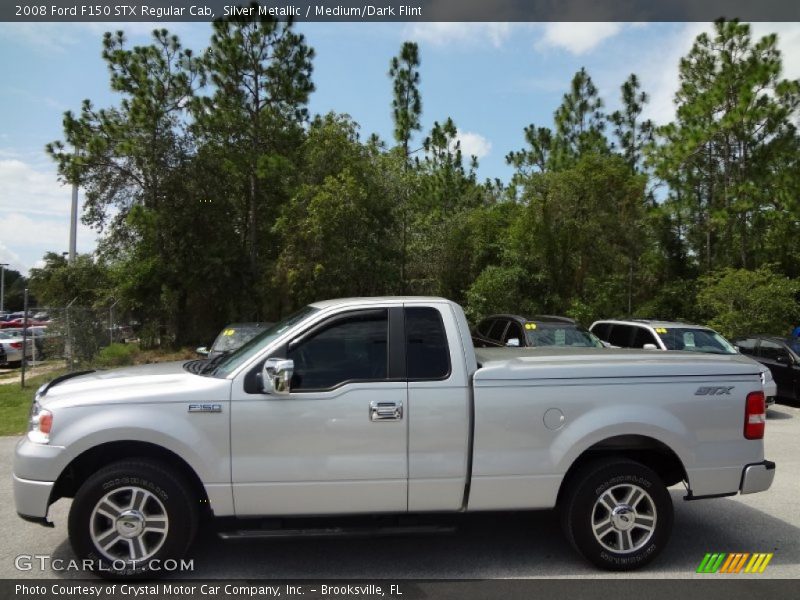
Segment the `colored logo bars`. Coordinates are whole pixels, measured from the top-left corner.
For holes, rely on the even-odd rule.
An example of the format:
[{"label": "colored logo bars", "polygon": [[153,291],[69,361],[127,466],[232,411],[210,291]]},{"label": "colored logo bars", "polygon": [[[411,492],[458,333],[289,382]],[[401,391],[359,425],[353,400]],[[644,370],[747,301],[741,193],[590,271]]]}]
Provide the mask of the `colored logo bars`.
[{"label": "colored logo bars", "polygon": [[763,573],[773,556],[773,553],[706,553],[696,571],[698,573],[722,573],[727,574],[750,573]]}]

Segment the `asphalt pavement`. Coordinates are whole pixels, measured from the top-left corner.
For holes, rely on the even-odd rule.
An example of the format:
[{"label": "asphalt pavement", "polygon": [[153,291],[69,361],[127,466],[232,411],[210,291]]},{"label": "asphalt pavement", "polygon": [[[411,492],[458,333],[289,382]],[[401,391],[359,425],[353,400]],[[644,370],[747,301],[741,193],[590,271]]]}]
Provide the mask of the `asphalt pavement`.
[{"label": "asphalt pavement", "polygon": [[[299,579],[377,578],[388,579],[472,579],[566,577],[584,578],[631,577],[664,578],[708,577],[694,573],[706,552],[773,552],[774,557],[760,578],[800,578],[800,409],[778,404],[767,413],[766,457],[778,464],[773,488],[764,493],[685,503],[682,488],[674,488],[675,520],[671,542],[658,559],[644,570],[617,575],[598,571],[578,557],[563,538],[553,511],[506,514],[478,514],[462,519],[455,533],[435,535],[356,539],[302,539],[223,541],[212,535],[203,534],[191,551],[195,571],[180,574],[181,578],[222,578],[239,579],[262,578]],[[85,578],[81,572],[41,570],[33,558],[31,570],[17,570],[18,556],[47,556],[69,560],[74,557],[66,536],[66,524],[70,501],[61,499],[50,510],[55,529],[22,521],[15,514],[11,481],[12,456],[16,438],[0,437],[0,578]]]}]

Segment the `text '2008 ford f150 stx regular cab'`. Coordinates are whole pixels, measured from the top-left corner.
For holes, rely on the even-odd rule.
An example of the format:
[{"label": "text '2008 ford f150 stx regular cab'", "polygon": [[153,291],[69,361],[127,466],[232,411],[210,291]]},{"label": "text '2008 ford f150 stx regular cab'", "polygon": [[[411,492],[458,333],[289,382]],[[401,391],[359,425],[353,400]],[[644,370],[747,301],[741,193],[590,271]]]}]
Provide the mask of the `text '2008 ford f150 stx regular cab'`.
[{"label": "text '2008 ford f150 stx regular cab'", "polygon": [[392,297],[344,299],[315,303],[271,327],[233,353],[213,361],[162,364],[64,376],[37,391],[28,435],[17,445],[14,469],[16,511],[26,519],[46,523],[49,505],[61,497],[73,497],[68,526],[73,551],[105,575],[134,577],[152,573],[151,563],[185,555],[203,515],[240,523],[249,517],[277,517],[461,512],[559,508],[567,538],[586,559],[601,567],[617,570],[637,568],[652,560],[666,545],[672,525],[672,503],[667,487],[685,481],[689,499],[765,491],[772,483],[775,465],[763,457],[765,409],[758,365],[739,355],[657,354],[643,351],[588,349],[565,352],[490,351],[477,359],[466,320],[459,305],[437,298]]}]

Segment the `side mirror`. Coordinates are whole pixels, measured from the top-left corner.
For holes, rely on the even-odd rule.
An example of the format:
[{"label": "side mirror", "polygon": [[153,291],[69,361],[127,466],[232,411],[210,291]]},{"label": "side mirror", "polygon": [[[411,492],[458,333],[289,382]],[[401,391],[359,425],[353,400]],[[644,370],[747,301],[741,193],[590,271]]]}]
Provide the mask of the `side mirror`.
[{"label": "side mirror", "polygon": [[262,370],[262,389],[264,393],[274,395],[288,395],[290,392],[290,384],[294,368],[294,363],[292,359],[271,358],[266,360]]},{"label": "side mirror", "polygon": [[506,343],[505,345],[508,347],[519,347],[520,345],[520,340],[517,338],[509,338]]},{"label": "side mirror", "polygon": [[196,348],[196,353],[202,356],[206,356],[206,358],[209,354],[209,351],[207,347],[203,346],[205,347],[200,347]]},{"label": "side mirror", "polygon": [[643,349],[646,350],[658,350],[658,348],[655,344],[649,343],[643,345]]}]

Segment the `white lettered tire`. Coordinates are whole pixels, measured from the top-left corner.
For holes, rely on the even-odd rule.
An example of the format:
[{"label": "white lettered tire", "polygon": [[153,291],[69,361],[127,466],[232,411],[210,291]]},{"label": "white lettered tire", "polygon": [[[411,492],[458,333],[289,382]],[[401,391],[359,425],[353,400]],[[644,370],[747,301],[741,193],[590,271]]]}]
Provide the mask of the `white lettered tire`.
[{"label": "white lettered tire", "polygon": [[673,525],[673,504],[667,488],[653,470],[640,463],[623,458],[607,458],[588,463],[571,477],[561,501],[562,525],[567,538],[576,550],[589,561],[603,569],[617,571],[633,570],[648,564],[661,552],[668,542]]},{"label": "white lettered tire", "polygon": [[198,518],[197,501],[193,499],[189,486],[180,474],[158,462],[146,459],[137,459],[116,462],[101,469],[85,481],[76,494],[70,510],[68,526],[70,542],[79,559],[85,560],[98,575],[112,579],[132,579],[158,576],[164,573],[164,566],[183,558],[195,536]]}]

